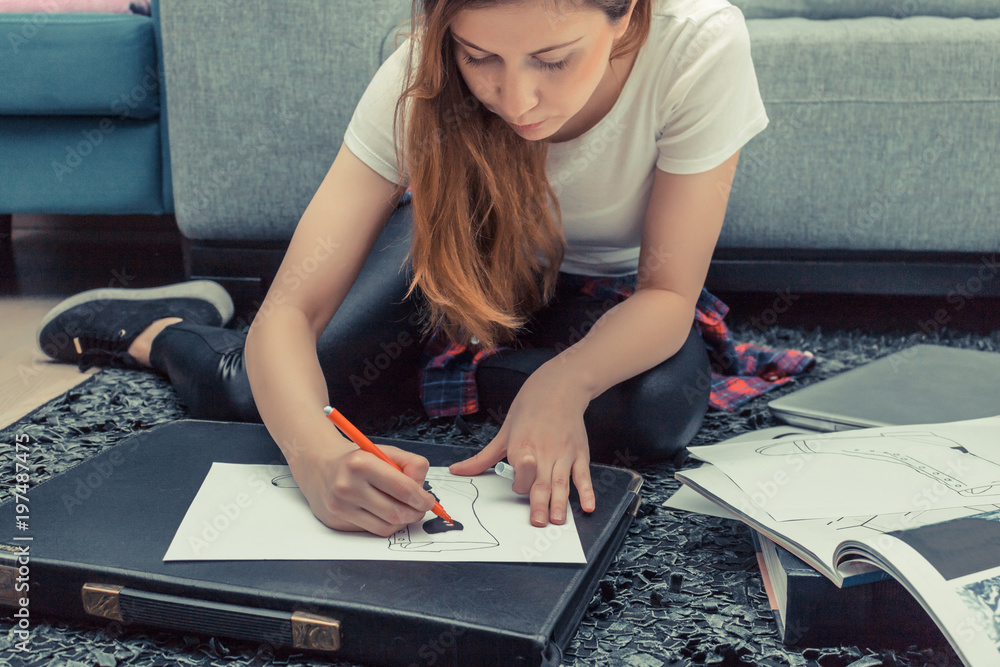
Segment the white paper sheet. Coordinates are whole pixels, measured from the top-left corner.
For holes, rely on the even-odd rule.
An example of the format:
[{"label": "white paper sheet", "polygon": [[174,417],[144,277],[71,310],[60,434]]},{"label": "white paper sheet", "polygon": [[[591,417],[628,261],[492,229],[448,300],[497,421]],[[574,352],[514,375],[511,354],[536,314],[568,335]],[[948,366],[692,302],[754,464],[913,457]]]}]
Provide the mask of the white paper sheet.
[{"label": "white paper sheet", "polygon": [[996,445],[1000,426],[1000,417],[949,423],[867,429],[838,433],[690,448],[693,456],[713,464],[728,475],[758,506],[778,521],[896,513],[1000,503],[1000,448]]},{"label": "white paper sheet", "polygon": [[672,509],[702,514],[719,518],[740,520],[739,516],[727,510],[720,505],[700,494],[686,485],[682,485],[673,495],[663,502],[663,506]]},{"label": "white paper sheet", "polygon": [[435,525],[443,522],[431,513],[386,539],[369,533],[351,533],[332,530],[317,520],[286,466],[215,463],[211,468],[168,548],[164,561],[193,560],[367,560],[586,563],[571,511],[564,525],[540,528],[530,525],[528,499],[511,491],[511,481],[491,472],[475,477],[454,476],[444,467],[431,467],[426,480],[448,514],[462,525],[462,530],[434,532]]}]

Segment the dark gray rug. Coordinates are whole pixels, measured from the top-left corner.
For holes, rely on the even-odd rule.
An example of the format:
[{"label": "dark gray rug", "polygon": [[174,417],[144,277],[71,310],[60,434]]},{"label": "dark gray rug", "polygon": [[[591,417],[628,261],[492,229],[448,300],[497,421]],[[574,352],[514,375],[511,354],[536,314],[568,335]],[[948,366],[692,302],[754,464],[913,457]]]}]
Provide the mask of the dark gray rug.
[{"label": "dark gray rug", "polygon": [[[645,480],[641,509],[618,556],[598,588],[563,662],[567,665],[623,665],[633,667],[659,667],[673,664],[847,666],[945,666],[961,664],[940,635],[927,637],[921,645],[899,648],[841,646],[790,650],[782,647],[769,611],[748,532],[741,523],[666,510],[660,505],[677,487],[673,465],[661,464],[638,468]],[[170,386],[158,377],[140,372],[107,370],[0,432],[0,500],[9,498],[14,477],[13,444],[17,434],[29,434],[37,444],[30,460],[33,484],[80,463],[129,435],[187,415]],[[103,624],[66,624],[56,619],[32,618],[30,653],[14,650],[10,615],[0,619],[0,665],[58,667],[196,665],[327,665],[312,657],[216,638],[196,637]],[[810,376],[753,401],[733,413],[710,412],[693,444],[709,444],[751,430],[778,425],[765,406],[769,399],[915,344],[929,343],[1000,352],[1000,330],[987,336],[943,331],[932,337],[922,334],[873,334],[778,328],[761,331],[742,325],[736,328],[737,340],[814,352],[819,362]],[[446,420],[429,421],[403,416],[379,429],[381,435],[483,447],[497,430],[496,424]]]}]

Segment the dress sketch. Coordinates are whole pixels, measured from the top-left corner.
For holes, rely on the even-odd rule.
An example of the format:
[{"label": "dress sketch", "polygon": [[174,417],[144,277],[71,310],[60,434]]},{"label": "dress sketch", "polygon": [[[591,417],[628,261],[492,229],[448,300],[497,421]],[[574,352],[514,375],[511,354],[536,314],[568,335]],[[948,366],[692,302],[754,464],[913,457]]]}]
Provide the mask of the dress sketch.
[{"label": "dress sketch", "polygon": [[455,526],[451,527],[438,517],[412,524],[394,533],[389,539],[389,549],[430,552],[454,551],[496,548],[500,543],[481,522],[476,513],[475,502],[479,494],[474,478],[458,478],[453,476],[430,473],[426,479],[425,486],[446,509],[455,521]]},{"label": "dress sketch", "polygon": [[[455,521],[452,525],[437,517],[411,524],[393,534],[389,539],[389,550],[409,550],[429,552],[454,551],[493,548],[499,546],[499,542],[483,525],[477,515],[474,506],[479,493],[473,478],[457,478],[453,476],[432,473],[427,474],[424,486],[440,503],[448,508],[449,513]],[[291,474],[283,474],[271,478],[272,486],[280,488],[299,488]]]},{"label": "dress sketch", "polygon": [[[800,439],[764,445],[755,449],[760,455],[785,456],[797,454],[812,454],[853,457],[888,462],[902,466],[937,482],[951,492],[970,499],[983,499],[1000,496],[1000,466],[988,460],[970,453],[958,443],[931,432],[914,431],[866,436],[859,435],[840,439]],[[975,463],[956,466],[954,456],[957,451],[974,458]],[[906,445],[899,445],[898,440],[907,441]]]}]

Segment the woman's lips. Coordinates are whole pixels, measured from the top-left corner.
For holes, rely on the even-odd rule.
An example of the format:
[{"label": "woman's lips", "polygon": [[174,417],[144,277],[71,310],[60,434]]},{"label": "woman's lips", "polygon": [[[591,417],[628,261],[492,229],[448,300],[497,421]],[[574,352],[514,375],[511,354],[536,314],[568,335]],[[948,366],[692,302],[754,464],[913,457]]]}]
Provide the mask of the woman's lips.
[{"label": "woman's lips", "polygon": [[539,126],[546,121],[539,121],[539,122],[527,125],[518,125],[510,123],[512,127],[517,130],[522,132],[527,131],[534,129]]}]

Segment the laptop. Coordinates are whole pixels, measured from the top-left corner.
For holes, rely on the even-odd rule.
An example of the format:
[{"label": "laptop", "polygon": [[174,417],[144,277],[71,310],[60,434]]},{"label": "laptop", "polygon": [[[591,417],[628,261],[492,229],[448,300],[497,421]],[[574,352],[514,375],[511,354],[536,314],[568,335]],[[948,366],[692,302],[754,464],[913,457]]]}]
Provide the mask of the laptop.
[{"label": "laptop", "polygon": [[858,428],[913,424],[940,423],[1000,415],[1000,353],[962,349],[933,345],[916,345],[770,401],[768,405],[774,415],[789,424],[819,431],[837,431]]}]

